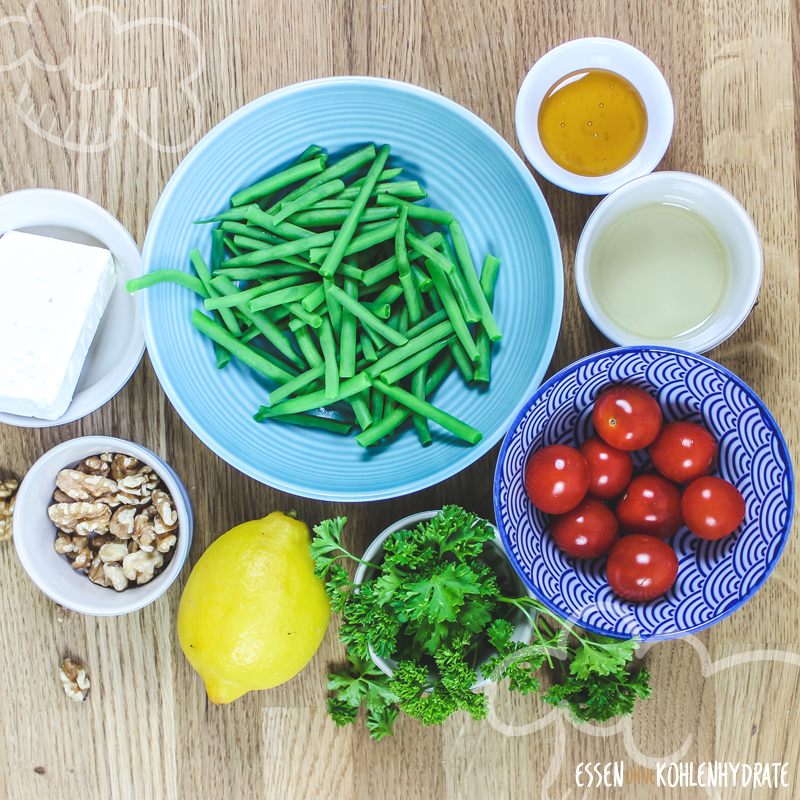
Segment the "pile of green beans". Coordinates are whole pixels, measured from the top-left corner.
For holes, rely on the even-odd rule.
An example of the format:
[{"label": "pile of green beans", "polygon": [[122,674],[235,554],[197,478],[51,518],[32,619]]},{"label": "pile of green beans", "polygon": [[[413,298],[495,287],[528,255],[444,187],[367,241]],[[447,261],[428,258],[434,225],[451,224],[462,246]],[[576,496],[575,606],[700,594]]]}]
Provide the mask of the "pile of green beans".
[{"label": "pile of green beans", "polygon": [[[368,145],[331,165],[321,148],[313,144],[288,168],[234,194],[229,209],[202,223],[213,223],[210,265],[196,249],[189,254],[197,277],[176,269],[162,269],[127,282],[129,293],[163,282],[176,282],[202,297],[205,311],[193,310],[191,324],[214,342],[217,367],[223,370],[233,356],[277,385],[253,418],[258,422],[269,420],[321,429],[346,436],[357,426],[356,442],[365,447],[380,443],[410,417],[423,447],[432,444],[429,420],[472,445],[482,438],[481,432],[430,403],[431,395],[455,367],[469,385],[486,385],[490,381],[492,344],[501,338],[492,310],[499,259],[487,255],[479,276],[458,220],[446,211],[417,204],[428,195],[416,181],[395,180],[403,170],[386,166],[390,148]],[[351,406],[353,424],[313,412],[342,401]],[[415,226],[420,223],[445,227],[425,234]]]}]

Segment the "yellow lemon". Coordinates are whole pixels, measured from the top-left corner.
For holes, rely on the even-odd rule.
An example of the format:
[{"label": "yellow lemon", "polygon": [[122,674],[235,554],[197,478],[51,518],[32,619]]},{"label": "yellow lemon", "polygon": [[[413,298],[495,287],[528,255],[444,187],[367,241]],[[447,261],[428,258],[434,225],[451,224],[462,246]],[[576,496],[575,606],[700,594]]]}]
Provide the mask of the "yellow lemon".
[{"label": "yellow lemon", "polygon": [[309,550],[310,534],[306,524],[275,511],[267,517],[237,526],[219,538],[208,548],[194,567],[182,595],[178,616],[178,633],[183,652],[203,679],[211,702],[218,704],[229,703],[249,691],[271,688],[289,680],[309,662],[321,643],[330,620],[330,608],[323,584],[314,574]]}]

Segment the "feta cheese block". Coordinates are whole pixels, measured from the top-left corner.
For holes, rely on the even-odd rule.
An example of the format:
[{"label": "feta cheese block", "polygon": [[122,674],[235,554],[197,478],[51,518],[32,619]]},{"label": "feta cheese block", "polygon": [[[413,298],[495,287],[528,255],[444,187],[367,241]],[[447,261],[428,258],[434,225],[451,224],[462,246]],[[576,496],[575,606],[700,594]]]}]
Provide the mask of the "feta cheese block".
[{"label": "feta cheese block", "polygon": [[54,421],[65,413],[70,404],[88,352],[116,282],[115,263],[112,253],[106,249],[11,230],[0,237],[0,397],[0,411]]}]

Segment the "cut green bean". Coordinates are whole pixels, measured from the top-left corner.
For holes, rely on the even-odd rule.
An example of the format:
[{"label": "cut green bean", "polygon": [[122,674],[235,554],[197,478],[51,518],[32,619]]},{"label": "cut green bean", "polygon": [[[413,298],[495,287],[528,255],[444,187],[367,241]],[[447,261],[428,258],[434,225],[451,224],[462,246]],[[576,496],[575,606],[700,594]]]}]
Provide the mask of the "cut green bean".
[{"label": "cut green bean", "polygon": [[299,302],[294,302],[286,304],[286,305],[290,313],[307,325],[317,330],[321,325],[322,321],[322,317],[314,313],[307,312]]},{"label": "cut green bean", "polygon": [[[244,307],[248,302],[268,293],[274,291],[288,287],[292,287],[302,284],[309,280],[310,276],[301,275],[288,276],[241,291],[233,287],[235,291],[223,296],[210,297],[205,302],[206,310],[228,309],[236,307]],[[210,284],[220,292],[232,286],[231,281],[224,275],[214,277]]]},{"label": "cut green bean", "polygon": [[418,286],[411,271],[405,239],[408,215],[408,207],[402,206],[395,239],[395,255],[398,265],[399,280],[404,293],[409,315],[410,323],[417,324],[421,319],[421,299]]},{"label": "cut green bean", "polygon": [[[321,227],[341,224],[347,218],[349,207],[347,208],[315,208],[293,214],[289,217],[289,221],[300,226],[309,227]],[[393,218],[397,215],[397,208],[366,208],[360,219],[372,222]]]},{"label": "cut green bean", "polygon": [[451,321],[447,320],[408,341],[405,345],[393,349],[365,369],[366,373],[371,377],[376,377],[386,370],[409,358],[430,345],[448,336],[453,333],[453,327]]},{"label": "cut green bean", "polygon": [[275,264],[258,267],[248,267],[225,269],[220,269],[215,272],[215,277],[222,275],[233,281],[243,280],[247,281],[251,280],[271,278],[305,274],[317,271],[311,266],[307,267],[303,267],[292,264]]},{"label": "cut green bean", "polygon": [[[479,323],[476,329],[476,341],[478,349],[478,357],[475,368],[474,379],[479,382],[489,383],[491,374],[491,351],[492,343],[488,333],[483,323]],[[500,260],[491,255],[487,255],[480,275],[480,288],[486,299],[489,309],[493,308],[494,288],[499,266]]]},{"label": "cut green bean", "polygon": [[373,187],[388,157],[390,149],[388,145],[384,145],[378,152],[373,162],[362,186],[357,189],[357,194],[354,203],[340,229],[331,249],[321,267],[320,272],[323,276],[331,277],[336,271],[353,237],[355,230],[366,205]]},{"label": "cut green bean", "polygon": [[310,237],[316,235],[314,232],[298,226],[286,221],[276,223],[270,214],[261,210],[258,206],[249,206],[246,220],[253,226],[258,226],[264,229],[280,236],[288,240],[295,240]]},{"label": "cut green bean", "polygon": [[176,283],[195,292],[195,293],[206,299],[208,295],[202,281],[198,278],[180,270],[172,269],[161,269],[146,274],[142,276],[128,280],[126,284],[126,290],[130,293],[151,287],[164,282]]},{"label": "cut green bean", "polygon": [[427,330],[448,319],[446,311],[442,308],[412,327],[406,332],[406,335],[410,340]]},{"label": "cut green bean", "polygon": [[481,288],[480,282],[462,229],[458,220],[454,219],[450,225],[450,229],[456,254],[461,265],[465,279],[481,316],[481,320],[488,334],[491,341],[499,341],[502,337],[484,293]]},{"label": "cut green bean", "polygon": [[[392,180],[401,174],[403,170],[402,168],[392,168],[390,169],[384,169],[378,177],[378,181],[383,182]],[[359,187],[365,182],[365,176],[355,180],[350,184],[349,188]]]},{"label": "cut green bean", "polygon": [[[473,380],[474,374],[473,364],[460,342],[456,341],[451,343],[449,348],[456,365],[464,380],[468,383]],[[443,306],[435,290],[430,293],[432,303],[437,313],[444,310]]]},{"label": "cut green bean", "polygon": [[[212,284],[211,274],[198,249],[194,249],[190,254],[190,259],[207,292],[209,299],[217,297],[221,294]],[[220,309],[217,317],[234,336],[241,336],[242,330],[233,312],[228,309]],[[218,230],[213,230],[212,234],[219,234],[219,236],[212,238],[212,262],[219,257],[219,253],[214,253],[214,248],[223,249],[223,242]]]},{"label": "cut green bean", "polygon": [[336,357],[336,344],[333,333],[333,329],[329,317],[324,317],[319,332],[320,343],[324,359],[325,373],[325,395],[329,400],[338,396],[339,390],[339,375]]},{"label": "cut green bean", "polygon": [[[315,145],[311,145],[289,166],[295,166],[302,163],[313,160],[317,156],[324,159],[327,164],[327,154],[323,153],[321,148]],[[276,195],[281,190],[277,190],[269,194],[264,195],[258,202],[259,208],[264,209],[272,202]]]},{"label": "cut green bean", "polygon": [[222,326],[196,309],[192,313],[191,319],[192,323],[199,331],[227,349],[230,353],[248,366],[269,378],[281,384],[291,380],[293,375],[284,369],[277,367],[264,357],[257,354],[247,345],[242,343]]},{"label": "cut green bean", "polygon": [[263,294],[250,301],[247,305],[248,311],[257,311],[288,304],[301,301],[305,297],[314,291],[316,287],[316,283],[308,283],[297,286],[293,286]]},{"label": "cut green bean", "polygon": [[442,252],[454,266],[453,272],[449,276],[450,283],[463,315],[467,323],[477,323],[481,318],[481,314],[472,298],[470,291],[461,272],[461,269],[450,245],[445,238],[441,246]]},{"label": "cut green bean", "polygon": [[397,299],[403,295],[403,290],[401,286],[397,284],[388,284],[379,294],[373,302],[377,305],[380,305],[385,303],[390,305],[394,303]]},{"label": "cut green bean", "polygon": [[225,247],[232,253],[236,256],[242,255],[244,251],[234,244],[233,237],[227,235],[223,235],[223,240]]},{"label": "cut green bean", "polygon": [[419,367],[426,365],[440,352],[452,342],[455,337],[452,335],[445,339],[438,341],[415,354],[393,367],[381,372],[380,376],[383,381],[388,384],[393,384],[404,377],[419,369]]},{"label": "cut green bean", "polygon": [[[381,194],[391,194],[397,196],[422,199],[427,197],[427,193],[421,187],[417,181],[399,181],[395,182],[376,183],[370,192],[370,196],[378,196]],[[354,198],[366,184],[366,180],[360,186],[348,188],[339,195],[340,198]]]},{"label": "cut green bean", "polygon": [[242,267],[253,266],[272,261],[279,260],[283,257],[309,251],[312,247],[323,246],[332,242],[334,238],[334,233],[330,231],[299,239],[293,240],[280,245],[270,246],[241,255],[228,260],[227,265],[231,267]]},{"label": "cut green bean", "polygon": [[406,237],[407,242],[416,250],[420,252],[426,259],[426,261],[431,261],[435,264],[448,276],[452,274],[455,268],[451,261],[432,247],[423,239],[421,239],[410,230],[407,230]]},{"label": "cut green bean", "polygon": [[426,263],[437,293],[453,325],[454,330],[467,355],[473,363],[477,356],[477,348],[461,312],[445,274],[436,263],[428,259]]},{"label": "cut green bean", "polygon": [[298,164],[265,179],[233,195],[231,199],[231,206],[236,207],[252,203],[264,196],[297,181],[322,172],[325,167],[325,160],[321,158],[317,158]]},{"label": "cut green bean", "polygon": [[385,397],[383,393],[376,391],[371,392],[370,405],[370,410],[373,423],[380,421],[383,416]]},{"label": "cut green bean", "polygon": [[433,286],[433,282],[427,274],[414,263],[411,263],[411,270],[420,292],[425,293],[429,292]]},{"label": "cut green bean", "polygon": [[[403,406],[399,406],[390,416],[375,422],[370,429],[356,436],[356,440],[361,446],[366,447],[373,445],[382,438],[390,434],[411,415],[411,411]],[[425,396],[429,397],[447,376],[453,367],[453,359],[449,354],[444,357],[433,371],[427,377],[425,383]],[[377,390],[372,394],[381,394]]]},{"label": "cut green bean", "polygon": [[369,410],[368,398],[365,397],[366,392],[351,396],[347,401],[353,409],[356,420],[363,431],[370,427],[373,421],[372,417]]},{"label": "cut green bean", "polygon": [[214,342],[216,362],[218,370],[226,367],[230,363],[231,355],[229,351],[217,342]]},{"label": "cut green bean", "polygon": [[325,288],[323,283],[320,283],[315,290],[304,298],[301,303],[305,310],[310,313],[315,311],[325,300]]},{"label": "cut green bean", "polygon": [[383,193],[377,196],[377,204],[380,206],[392,206],[400,208],[407,207],[407,212],[409,217],[429,221],[435,224],[445,225],[449,225],[453,218],[451,213],[440,209],[432,208],[412,203],[390,194]]},{"label": "cut green bean", "polygon": [[365,359],[369,362],[375,362],[378,358],[375,352],[375,349],[371,340],[366,333],[362,333],[360,339],[362,347],[362,351]]},{"label": "cut green bean", "polygon": [[323,364],[323,359],[317,348],[313,337],[307,328],[300,328],[295,333],[295,337],[301,352],[306,361],[310,366],[315,367],[319,366]]},{"label": "cut green bean", "polygon": [[[426,447],[433,443],[429,428],[427,418],[418,414],[412,414],[412,420],[422,447]],[[414,373],[412,379],[412,393],[420,399],[425,400],[425,386],[427,369],[427,365],[421,365]]]},{"label": "cut green bean", "polygon": [[379,379],[374,379],[373,388],[393,399],[398,403],[405,406],[414,413],[424,416],[470,444],[477,444],[482,438],[481,432],[457,418],[408,392],[396,386],[389,386]]},{"label": "cut green bean", "polygon": [[[395,254],[392,256],[369,270],[365,270],[363,280],[366,286],[371,286],[389,277],[399,270]],[[442,240],[442,235],[438,232],[433,232],[422,240],[433,248],[438,247]],[[408,255],[410,262],[422,255],[418,250],[412,250]],[[425,290],[420,287],[422,292]]]},{"label": "cut green bean", "polygon": [[261,240],[273,245],[283,243],[284,240],[272,233],[264,230],[254,225],[248,225],[233,221],[223,222],[219,229],[216,229],[235,235],[243,236],[252,239]]},{"label": "cut green bean", "polygon": [[389,320],[391,313],[391,306],[387,304],[381,304],[376,302],[362,301],[362,305],[379,319],[385,320]]},{"label": "cut green bean", "polygon": [[336,287],[333,277],[323,277],[323,283],[325,290],[326,308],[331,321],[335,337],[338,342],[341,331],[342,307],[330,296],[329,291],[331,287]]},{"label": "cut green bean", "polygon": [[340,210],[345,209],[349,209],[352,205],[353,201],[350,199],[328,198],[314,203],[309,210],[318,209],[336,209]]},{"label": "cut green bean", "polygon": [[[192,224],[207,224],[219,222],[242,220],[246,219],[246,214],[251,206],[240,206],[240,207],[228,209],[213,217],[203,220],[197,220]],[[254,205],[253,207],[258,207]]]},{"label": "cut green bean", "polygon": [[318,201],[324,199],[340,192],[344,189],[344,183],[339,179],[335,179],[322,184],[294,200],[288,202],[282,201],[279,206],[278,210],[272,215],[274,223],[279,223],[288,217],[295,213],[305,209],[309,206]]},{"label": "cut green bean", "polygon": [[300,413],[320,408],[359,393],[370,387],[371,383],[369,378],[363,373],[353,378],[340,382],[338,395],[334,398],[327,397],[326,392],[322,390],[298,397],[285,400],[273,407],[261,410],[262,419],[282,414],[295,413]]},{"label": "cut green bean", "polygon": [[[284,414],[268,417],[271,421],[296,425],[304,427],[321,429],[338,435],[347,436],[351,431],[353,427],[351,424],[325,417],[316,416],[311,414],[299,413],[294,414]],[[257,422],[267,418],[257,413],[254,418]]]},{"label": "cut green bean", "polygon": [[[355,377],[357,318],[347,309],[343,309],[340,333],[340,377],[345,378]],[[351,279],[344,279],[344,291],[351,298],[358,300],[359,291],[357,282]]]},{"label": "cut green bean", "polygon": [[293,379],[299,375],[300,371],[279,358],[252,341],[251,343],[244,345],[258,356],[265,359],[281,370],[285,371]]},{"label": "cut green bean", "polygon": [[342,307],[346,308],[358,318],[364,325],[373,330],[390,342],[398,347],[407,343],[407,338],[391,328],[375,316],[358,301],[351,298],[342,290],[335,285],[328,288],[328,296],[336,300]]}]

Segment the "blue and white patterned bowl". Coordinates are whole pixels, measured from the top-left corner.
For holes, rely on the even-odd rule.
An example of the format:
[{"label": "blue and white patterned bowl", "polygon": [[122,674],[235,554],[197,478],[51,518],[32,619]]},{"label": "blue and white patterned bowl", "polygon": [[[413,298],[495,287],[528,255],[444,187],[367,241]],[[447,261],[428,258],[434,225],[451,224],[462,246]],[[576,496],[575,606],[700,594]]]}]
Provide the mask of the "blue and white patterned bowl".
[{"label": "blue and white patterned bowl", "polygon": [[[570,365],[541,386],[517,418],[504,441],[495,471],[494,500],[498,528],[510,560],[535,595],[556,613],[594,632],[617,637],[635,636],[655,640],[675,638],[707,628],[737,610],[763,585],[783,551],[792,524],[794,501],[793,473],[789,453],[777,424],[755,393],[735,375],[704,357],[669,348],[633,346],[596,353]],[[670,541],[679,559],[677,583],[662,597],[648,603],[632,603],[615,596],[605,578],[606,558],[583,562],[564,555],[550,538],[548,516],[533,507],[524,491],[524,469],[530,455],[542,447],[556,443],[576,446],[594,433],[591,416],[594,401],[607,386],[625,383],[645,388],[657,397],[666,421],[689,420],[703,425],[713,433],[719,445],[718,475],[734,483],[744,496],[747,510],[743,524],[730,536],[717,541],[702,541],[683,527]],[[644,450],[633,454],[637,468],[648,460]]]}]

